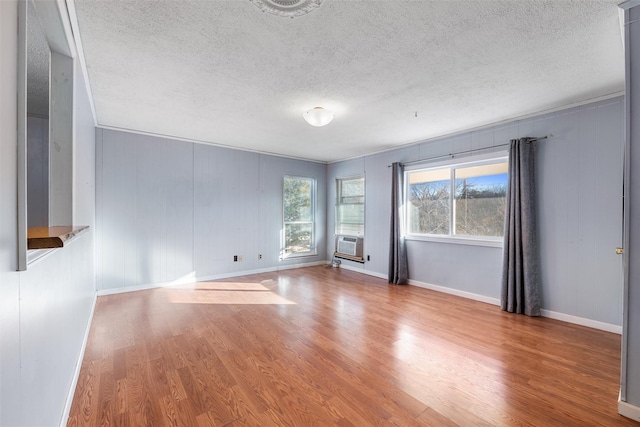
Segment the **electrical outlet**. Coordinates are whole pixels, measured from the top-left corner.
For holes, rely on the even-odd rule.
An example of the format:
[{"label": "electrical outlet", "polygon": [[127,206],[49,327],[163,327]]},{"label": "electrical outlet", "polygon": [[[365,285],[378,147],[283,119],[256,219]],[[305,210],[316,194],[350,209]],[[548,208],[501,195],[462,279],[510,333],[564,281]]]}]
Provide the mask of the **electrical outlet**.
[{"label": "electrical outlet", "polygon": [[236,262],[238,261],[238,256],[236,255],[233,256],[233,261]]},{"label": "electrical outlet", "polygon": [[261,260],[262,260],[263,256],[262,254],[258,254],[258,259]]},{"label": "electrical outlet", "polygon": [[370,261],[370,255],[367,255],[367,261]]}]

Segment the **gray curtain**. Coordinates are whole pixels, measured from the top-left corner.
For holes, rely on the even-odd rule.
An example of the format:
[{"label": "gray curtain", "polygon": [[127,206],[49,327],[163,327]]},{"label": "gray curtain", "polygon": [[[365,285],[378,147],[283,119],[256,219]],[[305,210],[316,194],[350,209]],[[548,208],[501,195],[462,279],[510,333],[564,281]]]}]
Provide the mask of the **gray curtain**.
[{"label": "gray curtain", "polygon": [[502,310],[532,316],[540,316],[539,264],[538,255],[536,219],[536,180],[535,163],[536,141],[529,137],[510,141],[508,181],[504,239],[501,305]]},{"label": "gray curtain", "polygon": [[404,184],[404,168],[402,164],[396,162],[392,164],[392,190],[391,207],[392,205],[391,218],[390,249],[388,279],[389,283],[400,284],[408,284],[408,264],[406,250],[405,240],[402,234],[402,211]]}]

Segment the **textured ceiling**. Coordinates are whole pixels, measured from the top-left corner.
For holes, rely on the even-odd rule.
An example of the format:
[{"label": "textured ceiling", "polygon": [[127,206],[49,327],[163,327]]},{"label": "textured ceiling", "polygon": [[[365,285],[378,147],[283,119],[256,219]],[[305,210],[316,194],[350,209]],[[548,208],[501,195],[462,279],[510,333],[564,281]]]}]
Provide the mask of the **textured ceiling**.
[{"label": "textured ceiling", "polygon": [[[263,12],[248,0],[210,1],[116,1],[74,0],[79,28],[99,125],[141,131],[314,160],[335,161],[620,92],[624,87],[624,60],[616,1],[406,1],[402,0],[362,1],[325,0],[320,8],[294,20]],[[322,128],[310,127],[302,118],[303,111],[318,106],[335,110],[335,121]]]}]

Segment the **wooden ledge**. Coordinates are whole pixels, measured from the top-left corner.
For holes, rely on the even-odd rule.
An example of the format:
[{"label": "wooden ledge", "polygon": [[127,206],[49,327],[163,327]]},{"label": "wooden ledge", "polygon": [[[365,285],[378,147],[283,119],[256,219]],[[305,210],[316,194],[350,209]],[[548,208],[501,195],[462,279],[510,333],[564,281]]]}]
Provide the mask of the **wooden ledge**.
[{"label": "wooden ledge", "polygon": [[28,229],[27,244],[28,249],[61,248],[73,238],[88,229],[88,226],[56,226],[54,227],[36,227]]},{"label": "wooden ledge", "polygon": [[365,260],[363,259],[365,258],[352,256],[337,252],[334,252],[334,257],[337,258],[349,260],[361,263],[365,263]]}]

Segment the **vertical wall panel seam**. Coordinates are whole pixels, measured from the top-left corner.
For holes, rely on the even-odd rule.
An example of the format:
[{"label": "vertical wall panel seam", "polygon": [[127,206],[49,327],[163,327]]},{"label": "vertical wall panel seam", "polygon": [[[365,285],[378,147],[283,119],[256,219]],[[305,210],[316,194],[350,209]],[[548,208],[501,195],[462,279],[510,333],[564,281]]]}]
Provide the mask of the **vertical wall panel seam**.
[{"label": "vertical wall panel seam", "polygon": [[[168,273],[168,200],[169,196],[168,185],[169,179],[168,181],[169,172],[161,173],[162,190],[163,189],[161,197],[162,205],[162,221],[161,225],[163,237],[163,261],[162,266],[163,274],[160,281],[163,282],[167,281]],[[167,160],[168,150],[167,148],[169,141],[163,141],[163,146],[161,152],[161,160],[163,164],[169,163]]]},{"label": "vertical wall panel seam", "polygon": [[195,238],[196,232],[195,228],[196,214],[196,205],[195,192],[196,178],[195,155],[195,144],[191,143],[191,176],[192,180],[191,184],[192,196],[192,207],[191,218],[192,222],[191,227],[191,250],[192,250],[190,259],[191,263],[191,269],[193,273],[194,278],[197,277],[195,258]]},{"label": "vertical wall panel seam", "polygon": [[[125,233],[117,232],[121,237],[115,252],[120,255],[117,258],[119,264],[120,262],[119,268],[121,275],[122,287],[127,286],[127,272],[126,253],[123,249],[127,247],[128,239]],[[119,154],[116,158],[116,162],[120,165],[120,172],[118,175],[118,182],[121,186],[121,192],[126,187],[124,175],[126,163],[122,160],[125,158],[129,145],[127,141],[124,144],[120,143],[120,150]],[[122,210],[125,206],[122,206],[122,201],[120,201],[118,215],[122,216]],[[121,221],[118,221],[118,229],[122,225]]]},{"label": "vertical wall panel seam", "polygon": [[[597,157],[598,135],[598,120],[602,107],[598,108],[595,108],[595,116],[594,123],[593,160],[595,172],[594,176],[600,176],[599,171],[600,169],[598,165]],[[595,284],[592,288],[591,303],[591,317],[597,317],[596,308],[596,297],[597,299]],[[597,243],[595,234],[594,234],[590,252],[592,257],[591,259],[595,261],[597,254]],[[597,221],[596,208],[597,202],[594,197],[591,208],[593,212],[593,223],[594,227],[597,227]],[[593,282],[595,279],[595,275],[590,278]],[[593,179],[594,187],[596,183]]]},{"label": "vertical wall panel seam", "polygon": [[[100,230],[95,230],[99,232],[100,251],[100,276],[99,287],[97,282],[96,287],[102,289],[104,283],[103,279],[104,271],[104,243],[102,238],[104,223],[103,225],[104,205],[104,157],[103,153],[104,151],[103,144],[104,146],[103,129],[98,128],[99,135],[100,157],[100,173],[101,175],[99,184],[100,188],[99,194],[96,198],[96,203],[100,196],[101,202],[100,204],[101,208],[99,213],[100,221]],[[99,274],[97,270],[95,274]],[[97,212],[97,205],[96,210]]]},{"label": "vertical wall panel seam", "polygon": [[135,254],[135,262],[133,263],[135,270],[135,279],[134,283],[138,284],[141,282],[140,278],[141,270],[139,266],[140,258],[138,249],[141,236],[139,227],[140,217],[139,201],[138,198],[140,184],[139,157],[138,158],[139,144],[137,140],[135,143],[132,143],[133,149],[135,154],[133,167],[135,168],[135,184],[132,196],[133,196],[134,209],[135,215],[134,220],[135,232],[132,237]]}]

